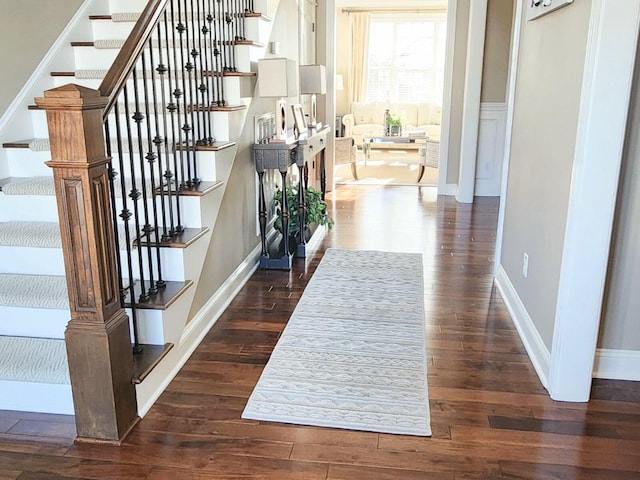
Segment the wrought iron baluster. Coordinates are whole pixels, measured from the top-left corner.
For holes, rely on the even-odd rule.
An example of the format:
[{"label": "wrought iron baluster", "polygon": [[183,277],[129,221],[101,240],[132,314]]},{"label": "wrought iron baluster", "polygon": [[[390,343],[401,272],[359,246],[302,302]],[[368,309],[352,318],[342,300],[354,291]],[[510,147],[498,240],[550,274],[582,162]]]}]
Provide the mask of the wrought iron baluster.
[{"label": "wrought iron baluster", "polygon": [[[152,294],[157,293],[158,289],[164,287],[165,283],[162,277],[162,266],[160,250],[160,241],[158,203],[160,203],[163,225],[166,219],[164,212],[164,192],[162,186],[158,189],[156,179],[156,162],[160,179],[162,170],[162,148],[163,140],[159,130],[159,119],[157,105],[158,101],[154,66],[155,64],[153,52],[153,41],[150,37],[148,44],[149,48],[149,54],[151,94],[150,98],[145,74],[145,111],[147,119],[148,152],[146,156],[149,166],[151,187],[152,207],[154,222],[147,235],[147,245],[149,262],[152,263],[152,253],[155,252],[155,258],[157,269],[157,281],[149,287],[153,289]],[[150,102],[153,102],[153,121],[156,135],[152,137]],[[164,96],[164,78],[160,75],[160,86],[162,94]],[[142,59],[143,69],[146,73],[146,63],[143,55]],[[161,52],[160,38],[158,36],[158,48]],[[158,67],[161,71],[164,67],[161,61]]]},{"label": "wrought iron baluster", "polygon": [[[164,175],[165,184],[169,185],[169,194],[173,190],[176,199],[175,203],[179,206],[178,196],[181,186],[181,178],[185,177],[184,165],[186,161],[185,157],[187,154],[181,146],[187,142],[182,138],[183,131],[181,126],[187,122],[185,110],[180,108],[180,99],[184,97],[184,91],[180,89],[180,85],[178,71],[178,55],[177,50],[180,50],[180,56],[182,56],[182,40],[178,41],[176,38],[176,32],[179,32],[177,27],[173,27],[176,23],[176,15],[173,1],[171,4],[171,42],[173,46],[173,78],[175,82],[175,87],[172,91],[174,101],[170,103],[167,107],[171,113],[171,128],[173,132],[173,172],[168,161]],[[174,223],[173,212],[171,209],[173,202],[169,202],[171,221],[171,227],[170,236],[183,230],[179,208],[176,208],[176,223]],[[165,24],[165,31],[167,38],[169,38],[168,25]],[[169,80],[172,77],[171,72],[171,66],[169,66]],[[170,188],[174,185],[175,189]]]},{"label": "wrought iron baluster", "polygon": [[[121,301],[124,305],[128,294],[131,305],[134,343],[133,348],[133,353],[142,353],[142,348],[139,343],[139,337],[137,317],[135,302],[135,282],[133,268],[133,260],[131,231],[129,222],[132,217],[137,216],[136,200],[129,197],[134,203],[134,209],[135,215],[129,209],[126,191],[127,191],[126,178],[121,173],[119,186],[121,194],[122,207],[119,217],[124,221],[123,225],[125,237],[125,245],[127,257],[127,264],[128,286],[121,289]],[[126,160],[124,154],[122,137],[123,133],[120,117],[121,113],[117,101],[114,106],[114,112],[116,128],[116,139],[120,172],[126,171]],[[125,109],[125,116],[127,124],[128,136],[130,140],[129,115],[127,89],[126,85],[122,92],[122,96]],[[131,153],[131,143],[128,139],[129,147]],[[124,272],[121,270],[121,278]],[[115,195],[115,188],[112,194]],[[144,281],[141,286],[144,288]],[[106,140],[110,143],[110,139]]]},{"label": "wrought iron baluster", "polygon": [[[188,40],[185,41],[185,33],[187,28],[182,22],[182,4],[183,0],[177,0],[178,8],[177,17],[178,23],[175,29],[179,32],[180,54],[182,67],[182,92],[181,96],[182,100],[183,124],[181,128],[184,135],[184,141],[181,147],[185,152],[181,165],[179,183],[179,190],[187,189],[190,185],[190,180],[191,174],[189,166],[191,164],[190,157],[195,154],[195,140],[193,140],[194,131],[192,127],[193,123],[189,124],[189,120],[193,121],[193,116],[189,114],[189,104],[187,82],[187,76],[185,73],[189,64],[188,44]],[[185,63],[185,56],[187,60]]]},{"label": "wrought iron baluster", "polygon": [[215,63],[215,68],[214,72],[216,84],[216,102],[218,106],[222,106],[226,104],[224,98],[224,79],[223,74],[224,70],[223,63],[224,61],[221,57],[222,53],[220,41],[221,37],[220,24],[220,11],[215,7],[220,5],[218,0],[208,0],[213,14],[213,52]]},{"label": "wrought iron baluster", "polygon": [[[170,223],[170,232],[163,232],[163,241],[169,240],[174,235],[184,229],[181,223],[181,212],[178,194],[179,185],[177,176],[180,166],[184,179],[184,150],[176,147],[182,144],[182,131],[180,127],[181,116],[180,111],[180,99],[184,93],[179,89],[177,52],[178,46],[175,35],[175,14],[172,2],[171,5],[171,23],[169,21],[166,9],[164,15],[164,28],[167,45],[171,44],[172,55],[167,52],[168,85],[169,93],[173,97],[166,106],[163,94],[163,115],[168,111],[170,116],[171,130],[167,130],[166,117],[164,115],[166,137],[165,139],[167,152],[164,176],[163,190],[167,187],[168,199],[168,207]],[[169,40],[169,22],[172,26],[171,31],[171,40]],[[168,142],[169,132],[172,136],[172,141]],[[175,215],[177,223],[174,223],[174,204],[175,206]],[[171,81],[175,81],[175,89]],[[171,158],[173,162],[173,171],[171,170],[172,166]],[[170,150],[171,156],[167,155]]]},{"label": "wrought iron baluster", "polygon": [[[149,239],[149,234],[153,229],[149,222],[149,203],[146,176],[142,123],[148,119],[141,111],[137,67],[134,67],[132,74],[135,111],[131,118],[136,123],[137,137],[136,141],[140,174],[140,182],[141,192],[137,190],[138,198],[142,198],[142,216],[144,221],[144,225],[140,226],[140,222],[136,221],[137,237],[137,245],[139,253],[139,265],[142,278],[144,269],[143,256],[143,252],[147,252],[149,265],[147,271],[149,275],[149,287],[145,293],[140,295],[140,301],[148,301],[151,295],[157,293],[154,281],[154,270],[151,259],[151,250],[145,247],[143,242],[143,238]],[[146,92],[147,84],[145,68],[146,64],[144,51],[141,55],[142,67],[142,75],[143,87]],[[135,171],[132,167],[132,191],[137,189],[137,180],[134,173]],[[149,151],[152,150],[151,142],[149,138]],[[142,230],[143,235],[139,234]]]},{"label": "wrought iron baluster", "polygon": [[213,130],[213,121],[211,113],[211,106],[213,103],[213,78],[211,70],[213,67],[209,64],[210,56],[209,48],[210,46],[211,31],[209,22],[210,14],[207,10],[206,4],[206,0],[202,0],[198,3],[201,10],[200,18],[202,23],[201,31],[202,35],[202,48],[201,63],[204,58],[204,66],[201,65],[202,77],[202,81],[206,86],[206,95],[203,103],[203,107],[208,118],[208,122],[206,143],[210,145],[214,143]]}]

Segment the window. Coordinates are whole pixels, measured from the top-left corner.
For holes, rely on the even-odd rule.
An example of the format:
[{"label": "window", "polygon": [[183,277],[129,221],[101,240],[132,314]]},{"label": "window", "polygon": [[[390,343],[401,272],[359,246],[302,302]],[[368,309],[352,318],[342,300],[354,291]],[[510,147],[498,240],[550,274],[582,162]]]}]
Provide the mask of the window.
[{"label": "window", "polygon": [[383,101],[407,103],[428,101],[441,104],[443,94],[444,56],[446,29],[446,14],[427,14],[412,18],[400,17],[372,17],[370,22],[366,97],[368,102]]}]

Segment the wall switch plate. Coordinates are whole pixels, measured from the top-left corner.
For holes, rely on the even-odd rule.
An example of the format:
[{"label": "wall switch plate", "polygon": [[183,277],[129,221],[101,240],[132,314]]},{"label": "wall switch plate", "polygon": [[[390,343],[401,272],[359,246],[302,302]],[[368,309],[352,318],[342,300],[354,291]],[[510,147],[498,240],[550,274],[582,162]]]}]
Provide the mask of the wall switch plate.
[{"label": "wall switch plate", "polygon": [[525,252],[523,255],[522,273],[525,278],[529,277],[528,276],[528,268],[529,258],[527,253]]},{"label": "wall switch plate", "polygon": [[536,19],[557,9],[567,5],[573,3],[574,0],[526,0],[528,4],[527,11],[527,20],[531,21]]}]

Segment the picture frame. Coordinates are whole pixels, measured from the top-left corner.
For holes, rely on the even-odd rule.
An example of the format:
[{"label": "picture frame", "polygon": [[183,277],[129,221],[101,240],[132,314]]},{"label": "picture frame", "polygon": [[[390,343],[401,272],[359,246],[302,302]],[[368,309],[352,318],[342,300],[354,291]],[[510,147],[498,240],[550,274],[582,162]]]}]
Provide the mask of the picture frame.
[{"label": "picture frame", "polygon": [[305,116],[303,108],[301,104],[294,104],[291,106],[294,120],[294,125],[298,135],[303,132],[306,131],[307,127]]}]

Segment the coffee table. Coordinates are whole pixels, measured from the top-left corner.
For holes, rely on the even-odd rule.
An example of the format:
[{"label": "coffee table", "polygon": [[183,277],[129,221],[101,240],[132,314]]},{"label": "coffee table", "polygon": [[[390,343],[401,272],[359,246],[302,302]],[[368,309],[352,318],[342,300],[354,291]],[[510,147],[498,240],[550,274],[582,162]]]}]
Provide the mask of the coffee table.
[{"label": "coffee table", "polygon": [[[364,155],[365,161],[370,159],[371,149],[390,150],[418,150],[422,147],[425,147],[428,140],[427,135],[414,135],[410,136],[364,136],[363,141],[362,150]],[[425,172],[425,165],[424,158],[421,156],[421,161],[419,166],[418,177],[416,182],[419,183]]]}]

